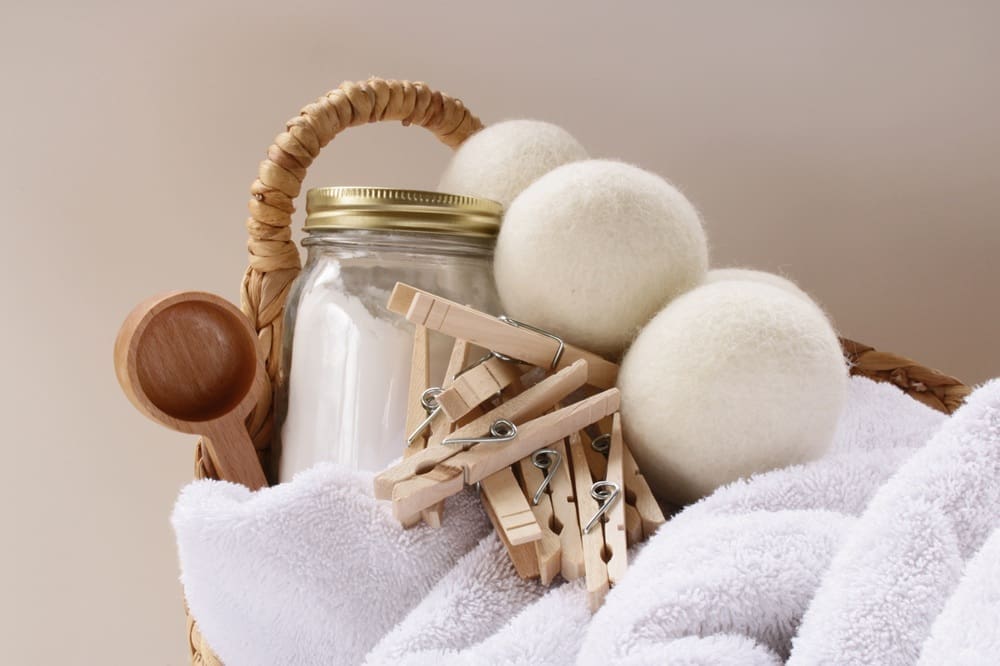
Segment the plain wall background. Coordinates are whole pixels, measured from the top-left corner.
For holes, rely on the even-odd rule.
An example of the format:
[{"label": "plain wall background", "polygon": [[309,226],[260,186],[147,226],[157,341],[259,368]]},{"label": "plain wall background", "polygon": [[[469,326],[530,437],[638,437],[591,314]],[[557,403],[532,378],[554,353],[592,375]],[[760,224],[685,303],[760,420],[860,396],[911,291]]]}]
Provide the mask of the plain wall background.
[{"label": "plain wall background", "polygon": [[[245,261],[243,222],[249,186],[271,140],[298,108],[344,80],[379,76],[420,79],[461,98],[486,121],[531,116],[563,124],[597,156],[618,157],[659,172],[680,186],[704,213],[715,266],[745,265],[788,273],[825,305],[844,334],[977,382],[1000,373],[996,287],[1000,271],[1000,44],[995,36],[1000,6],[992,2],[565,2],[441,3],[309,2],[292,5],[252,1],[228,3],[22,3],[7,7],[0,29],[3,230],[4,457],[2,578],[4,662],[14,664],[183,664],[185,634],[169,512],[179,487],[190,479],[193,441],[152,425],[130,407],[115,382],[110,349],[120,321],[137,301],[159,291],[191,287],[236,299]],[[449,152],[421,130],[382,126],[354,129],[326,148],[305,185],[368,184],[433,187]]]}]

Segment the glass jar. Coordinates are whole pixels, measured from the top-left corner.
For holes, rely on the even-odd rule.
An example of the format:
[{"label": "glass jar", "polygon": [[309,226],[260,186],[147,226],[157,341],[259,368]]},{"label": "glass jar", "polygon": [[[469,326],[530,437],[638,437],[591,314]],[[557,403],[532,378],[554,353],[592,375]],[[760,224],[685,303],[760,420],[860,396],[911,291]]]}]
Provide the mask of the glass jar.
[{"label": "glass jar", "polygon": [[[500,311],[492,270],[492,256],[502,208],[497,202],[441,193],[375,188],[344,187],[313,189],[307,193],[306,265],[291,287],[285,310],[282,365],[279,373],[276,410],[280,482],[321,461],[335,461],[355,469],[378,471],[402,454],[406,440],[405,426],[412,347],[413,325],[385,308],[395,283],[403,282],[490,313]],[[453,340],[432,331],[430,337],[430,385],[441,385]]]}]

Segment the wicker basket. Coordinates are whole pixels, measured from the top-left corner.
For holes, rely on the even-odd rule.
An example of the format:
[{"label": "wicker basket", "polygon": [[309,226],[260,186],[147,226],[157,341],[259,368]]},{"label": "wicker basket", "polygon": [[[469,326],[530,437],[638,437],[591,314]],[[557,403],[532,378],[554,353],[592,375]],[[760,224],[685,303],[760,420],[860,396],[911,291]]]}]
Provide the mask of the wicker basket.
[{"label": "wicker basket", "polygon": [[[290,286],[300,269],[299,251],[291,239],[290,219],[308,167],[326,144],[348,127],[383,121],[400,121],[405,125],[415,124],[431,130],[442,142],[454,149],[484,125],[460,101],[431,89],[425,84],[374,78],[364,82],[347,82],[310,104],[288,122],[269,149],[250,191],[248,231],[249,266],[242,282],[241,307],[254,323],[269,382],[277,376],[280,352],[283,309]],[[946,413],[956,410],[970,390],[958,380],[897,355],[879,351],[844,338],[841,342],[854,374],[892,383],[919,401]],[[265,469],[276,469],[269,459],[273,408],[269,391],[248,420],[248,427]],[[194,620],[188,616],[188,634],[192,665],[221,665],[202,637]],[[218,478],[200,441],[196,449],[195,478]]]}]

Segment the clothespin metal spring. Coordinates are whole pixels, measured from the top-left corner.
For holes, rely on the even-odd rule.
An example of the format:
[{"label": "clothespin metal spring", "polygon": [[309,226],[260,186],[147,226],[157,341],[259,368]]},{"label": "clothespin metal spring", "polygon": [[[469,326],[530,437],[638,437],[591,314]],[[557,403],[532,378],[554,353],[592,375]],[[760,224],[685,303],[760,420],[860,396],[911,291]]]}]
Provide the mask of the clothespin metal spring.
[{"label": "clothespin metal spring", "polygon": [[[423,434],[442,410],[436,399],[437,396],[444,392],[444,388],[440,387],[432,387],[425,390],[421,395],[420,401],[422,406],[428,414],[427,418],[419,424],[415,430],[408,436],[407,444],[410,445]],[[450,379],[453,381],[470,370],[480,365],[491,358],[495,357],[500,358],[495,352],[490,352],[464,368]]]},{"label": "clothespin metal spring", "polygon": [[416,428],[409,436],[407,440],[408,446],[418,439],[431,424],[436,417],[441,413],[442,409],[438,404],[436,397],[445,390],[440,387],[432,387],[425,390],[421,395],[420,402],[428,415]]},{"label": "clothespin metal spring", "polygon": [[536,451],[532,456],[532,465],[546,473],[544,477],[533,497],[532,504],[537,506],[542,496],[554,477],[562,461],[562,457],[560,453],[553,449],[546,448]]},{"label": "clothespin metal spring", "polygon": [[[534,332],[558,342],[558,347],[551,362],[551,369],[556,369],[565,349],[565,343],[563,339],[551,332],[511,318],[505,315],[501,315],[497,318],[503,322],[517,328],[523,328]],[[492,355],[502,361],[517,363],[523,363],[525,362],[513,358],[495,351],[491,351]]]},{"label": "clothespin metal spring", "polygon": [[611,434],[602,434],[592,440],[591,447],[594,451],[603,454],[606,458],[609,454],[611,443]]},{"label": "clothespin metal spring", "polygon": [[621,488],[618,483],[606,481],[598,481],[592,485],[590,493],[593,498],[602,504],[600,507],[584,528],[584,534],[589,533],[593,527],[611,508],[621,495]]},{"label": "clothespin metal spring", "polygon": [[492,423],[488,436],[468,438],[447,438],[442,441],[442,445],[451,445],[460,444],[467,445],[483,443],[501,443],[511,441],[517,437],[518,431],[517,427],[514,423],[507,419],[501,418]]}]

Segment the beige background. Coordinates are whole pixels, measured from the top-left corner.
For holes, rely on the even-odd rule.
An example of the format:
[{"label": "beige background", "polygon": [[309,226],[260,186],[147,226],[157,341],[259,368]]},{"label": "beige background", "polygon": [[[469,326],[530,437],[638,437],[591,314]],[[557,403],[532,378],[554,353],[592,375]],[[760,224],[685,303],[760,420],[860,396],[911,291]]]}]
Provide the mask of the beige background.
[{"label": "beige background", "polygon": [[[787,272],[824,303],[846,335],[911,356],[975,382],[1000,374],[996,285],[1000,272],[1000,90],[999,5],[991,2],[653,3],[568,2],[436,3],[314,2],[290,6],[253,1],[224,4],[139,3],[20,3],[5,10],[0,32],[3,230],[4,461],[8,469],[3,485],[3,662],[14,664],[182,664],[186,650],[177,569],[168,517],[172,500],[190,475],[192,441],[153,426],[130,408],[114,381],[110,352],[117,326],[135,301],[161,290],[198,287],[236,299],[244,261],[242,225],[248,188],[268,142],[298,107],[345,79],[378,75],[425,80],[462,98],[487,121],[535,116],[565,125],[597,156],[616,156],[660,172],[683,188],[704,213],[716,265],[742,264]],[[448,152],[420,131],[383,127],[353,131],[330,146],[306,183],[433,186]]]}]

